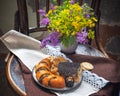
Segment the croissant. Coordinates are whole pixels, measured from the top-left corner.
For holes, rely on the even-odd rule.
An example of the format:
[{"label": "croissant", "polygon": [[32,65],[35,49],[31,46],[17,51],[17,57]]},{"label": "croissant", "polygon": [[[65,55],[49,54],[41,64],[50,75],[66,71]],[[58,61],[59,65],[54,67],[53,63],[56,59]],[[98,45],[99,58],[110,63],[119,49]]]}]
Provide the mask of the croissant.
[{"label": "croissant", "polygon": [[49,57],[42,60],[35,66],[36,78],[40,83],[47,87],[58,88],[64,88],[65,86],[65,79],[61,76],[58,74],[58,68],[57,68],[59,63],[62,62],[66,62],[66,60],[62,57],[59,56],[55,58],[53,57]]}]

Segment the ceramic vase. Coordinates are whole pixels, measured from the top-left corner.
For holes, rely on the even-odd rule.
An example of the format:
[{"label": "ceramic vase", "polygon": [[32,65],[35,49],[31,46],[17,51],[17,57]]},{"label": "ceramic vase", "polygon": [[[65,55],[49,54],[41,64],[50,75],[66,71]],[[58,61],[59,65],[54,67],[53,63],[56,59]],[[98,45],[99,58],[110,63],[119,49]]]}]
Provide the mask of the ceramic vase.
[{"label": "ceramic vase", "polygon": [[72,45],[67,46],[69,47],[64,46],[61,42],[60,44],[61,52],[65,53],[66,54],[74,54],[76,49],[78,45],[78,43],[76,42]]}]

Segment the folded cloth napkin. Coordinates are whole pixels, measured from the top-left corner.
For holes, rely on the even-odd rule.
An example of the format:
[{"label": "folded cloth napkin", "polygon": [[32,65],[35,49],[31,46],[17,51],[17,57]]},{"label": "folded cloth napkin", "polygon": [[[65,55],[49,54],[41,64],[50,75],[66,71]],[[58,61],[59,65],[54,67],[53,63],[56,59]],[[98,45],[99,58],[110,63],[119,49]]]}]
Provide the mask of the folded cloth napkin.
[{"label": "folded cloth napkin", "polygon": [[[27,96],[39,96],[41,93],[41,96],[53,96],[56,94],[50,94],[49,90],[47,90],[43,88],[37,86],[33,80],[31,72],[33,68],[39,61],[48,56],[47,52],[45,48],[41,49],[40,48],[40,42],[37,40],[27,36],[15,31],[16,30],[11,30],[0,38],[10,51],[18,57],[21,62],[22,60],[21,67],[23,74],[24,77],[26,90]],[[107,80],[108,80],[114,83],[118,83],[120,81],[119,78],[120,75],[118,63],[117,63],[113,60],[105,58],[97,57],[87,56],[87,57],[83,55],[70,55],[67,57],[71,59],[75,62],[80,62],[87,61],[93,63],[95,68],[94,68],[93,72],[97,74],[99,75],[97,76],[103,77]],[[94,93],[99,92],[100,89],[97,89],[91,86],[84,82],[83,81],[81,85],[85,85],[84,86],[83,88],[85,89],[84,91],[84,95],[80,95],[83,96],[87,96]],[[68,93],[69,94],[56,93],[57,95],[62,96],[72,96]],[[77,92],[79,92],[82,90],[82,87],[80,86],[79,90]],[[87,88],[91,89],[91,91],[87,90],[85,88]],[[73,95],[77,96],[75,92],[75,91],[71,93],[75,93]],[[79,96],[80,96],[79,93],[77,93],[78,95]],[[98,95],[98,96],[102,96],[103,95]],[[101,66],[102,64],[103,66],[103,67]],[[95,96],[97,95],[92,95]]]},{"label": "folded cloth napkin", "polygon": [[32,71],[32,70],[35,65],[36,64],[42,59],[48,56],[46,52],[45,48],[40,49],[40,44],[41,42],[33,38],[26,36],[28,35],[21,34],[21,33],[14,30],[11,30],[5,34],[0,38],[3,43],[5,44],[8,49],[18,57],[19,57],[20,61],[21,59],[23,63]]}]

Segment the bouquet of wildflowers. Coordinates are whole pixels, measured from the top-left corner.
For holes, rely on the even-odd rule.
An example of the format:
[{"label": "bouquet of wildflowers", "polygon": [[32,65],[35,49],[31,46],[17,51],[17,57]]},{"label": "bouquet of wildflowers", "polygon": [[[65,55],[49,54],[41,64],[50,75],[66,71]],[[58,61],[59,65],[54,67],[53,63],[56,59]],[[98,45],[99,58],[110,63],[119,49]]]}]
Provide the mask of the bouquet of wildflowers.
[{"label": "bouquet of wildflowers", "polygon": [[97,20],[94,15],[93,9],[88,6],[87,4],[82,4],[84,5],[80,6],[79,3],[75,3],[74,0],[65,0],[61,6],[52,6],[52,7],[46,15],[45,10],[40,9],[39,11],[40,13],[43,17],[42,21],[39,23],[42,25],[46,25],[48,27],[50,34],[47,38],[43,39],[42,43],[42,47],[46,46],[46,44],[50,44],[54,46],[58,44],[58,42],[63,42],[61,43],[67,47],[75,42],[78,42],[82,44],[87,44],[89,39],[94,39],[94,32],[93,28],[95,27],[95,22],[96,24]]}]

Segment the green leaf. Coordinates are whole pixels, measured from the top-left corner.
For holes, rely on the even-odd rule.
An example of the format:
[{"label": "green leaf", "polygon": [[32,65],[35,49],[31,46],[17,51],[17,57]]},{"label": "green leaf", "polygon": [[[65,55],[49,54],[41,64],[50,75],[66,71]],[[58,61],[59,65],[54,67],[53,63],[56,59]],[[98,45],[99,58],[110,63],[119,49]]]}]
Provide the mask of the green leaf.
[{"label": "green leaf", "polygon": [[75,36],[68,36],[70,37],[63,36],[61,39],[62,44],[66,47],[71,46],[73,43],[74,45],[75,40]]}]

